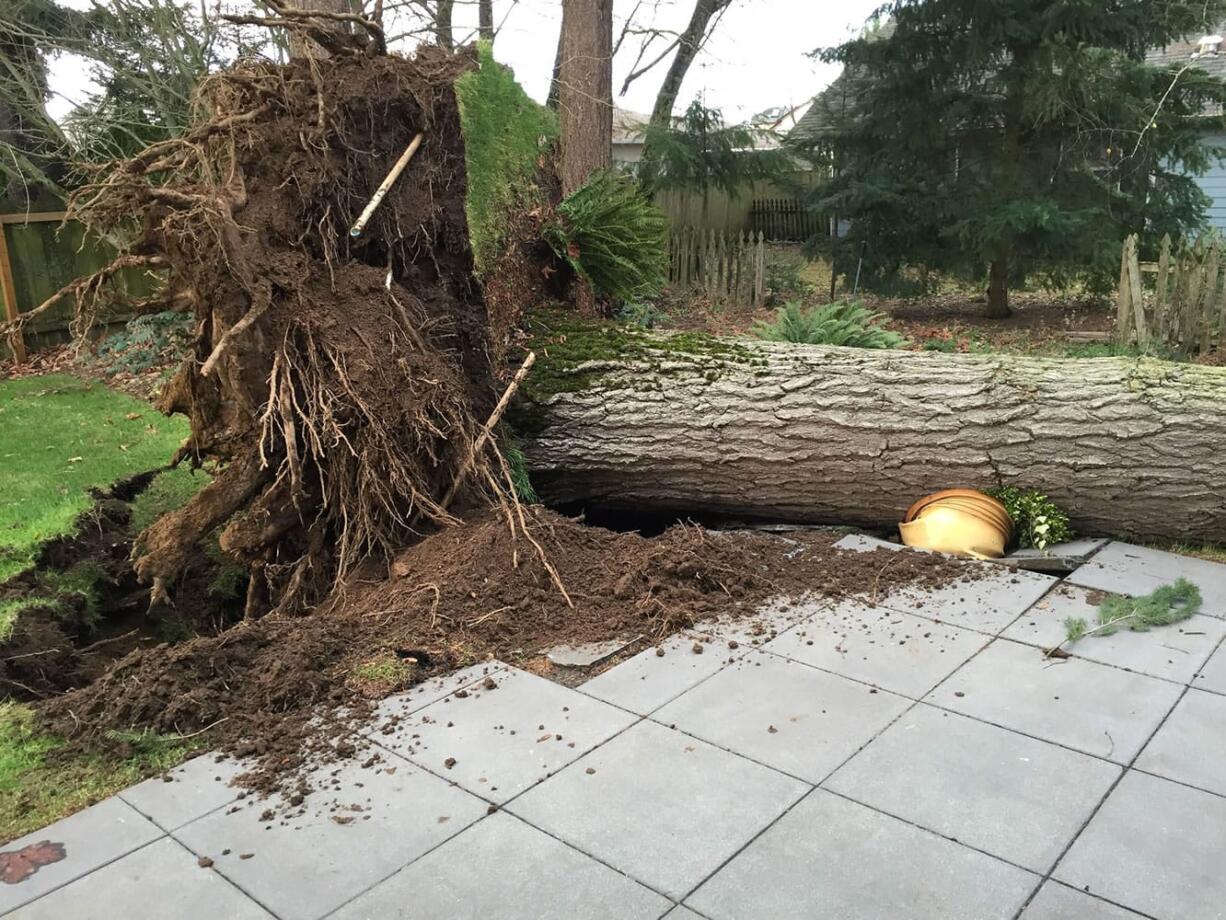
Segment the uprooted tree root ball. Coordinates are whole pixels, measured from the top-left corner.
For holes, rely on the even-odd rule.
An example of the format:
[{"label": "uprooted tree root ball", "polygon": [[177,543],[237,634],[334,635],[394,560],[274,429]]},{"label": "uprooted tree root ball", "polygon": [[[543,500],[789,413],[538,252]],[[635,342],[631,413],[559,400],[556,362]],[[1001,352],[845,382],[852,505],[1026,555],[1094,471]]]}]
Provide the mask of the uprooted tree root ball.
[{"label": "uprooted tree root ball", "polygon": [[[182,736],[209,729],[208,742],[254,758],[248,782],[260,790],[277,787],[314,751],[324,749],[370,711],[365,697],[396,691],[454,668],[494,658],[529,668],[544,667],[543,653],[553,645],[642,636],[638,646],[723,615],[749,617],[770,597],[856,596],[871,600],[902,584],[943,584],[966,573],[964,564],[937,555],[880,549],[864,553],[834,548],[832,533],[803,533],[790,540],[762,533],[706,531],[693,525],[676,525],[657,538],[602,530],[536,507],[524,512],[556,571],[550,573],[523,540],[510,540],[505,516],[490,512],[427,538],[396,556],[390,579],[381,572],[360,573],[324,607],[305,617],[272,616],[239,624],[222,634],[133,652],[93,684],[45,703],[40,710],[46,724],[86,745],[105,744],[108,736],[137,729]],[[556,586],[555,576],[564,584],[573,608]]]},{"label": "uprooted tree root ball", "polygon": [[[472,57],[424,47],[413,59],[356,52],[282,64],[250,63],[207,78],[199,91],[200,122],[180,138],[161,143],[99,175],[73,198],[72,214],[97,227],[120,228],[136,213],[142,215],[142,236],[128,255],[166,273],[165,302],[194,311],[199,331],[194,353],[168,388],[160,408],[187,413],[193,428],[182,457],[223,461],[226,469],[188,505],[155,523],[141,539],[136,567],[157,601],[171,602],[177,578],[202,537],[221,525],[223,550],[252,567],[248,614],[301,611],[321,598],[362,560],[388,556],[422,525],[450,520],[440,500],[470,458],[479,425],[495,398],[497,372],[488,358],[489,324],[471,261],[465,214],[465,157],[453,82],[475,63]],[[351,238],[349,228],[393,164],[419,131],[425,142],[361,235]],[[486,489],[495,471],[478,455],[473,482]]]}]

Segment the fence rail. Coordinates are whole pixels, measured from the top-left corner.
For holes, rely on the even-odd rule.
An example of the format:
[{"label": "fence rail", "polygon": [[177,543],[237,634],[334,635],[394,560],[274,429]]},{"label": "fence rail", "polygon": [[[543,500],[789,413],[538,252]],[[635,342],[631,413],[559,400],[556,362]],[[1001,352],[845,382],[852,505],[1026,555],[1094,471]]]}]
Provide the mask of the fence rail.
[{"label": "fence rail", "polygon": [[765,299],[765,237],[762,232],[729,234],[724,232],[686,227],[669,234],[669,282],[678,286],[700,289],[716,303],[747,303],[755,307],[761,306]]},{"label": "fence rail", "polygon": [[[1132,234],[1124,243],[1117,300],[1116,338],[1122,343],[1139,345],[1162,344],[1190,353],[1208,351],[1226,340],[1226,293],[1222,289],[1226,276],[1226,243],[1216,238],[1205,238],[1173,244],[1169,234],[1162,239],[1157,262],[1140,262],[1137,237]],[[1151,291],[1143,278],[1146,273],[1154,276]]]}]

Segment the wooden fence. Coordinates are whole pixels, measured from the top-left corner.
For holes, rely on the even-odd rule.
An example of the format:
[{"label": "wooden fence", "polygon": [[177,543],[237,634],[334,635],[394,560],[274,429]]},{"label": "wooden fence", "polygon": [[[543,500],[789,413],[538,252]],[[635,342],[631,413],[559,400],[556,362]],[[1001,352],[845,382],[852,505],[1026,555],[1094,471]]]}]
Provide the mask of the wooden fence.
[{"label": "wooden fence", "polygon": [[[1157,262],[1140,262],[1137,237],[1133,234],[1124,243],[1117,300],[1116,339],[1122,343],[1142,345],[1161,344],[1189,353],[1208,351],[1226,339],[1226,298],[1222,289],[1226,276],[1226,242],[1215,237],[1173,244],[1168,234],[1162,239]],[[1143,281],[1144,274],[1154,275],[1152,286]]]},{"label": "wooden fence", "polygon": [[700,289],[714,302],[761,306],[765,299],[765,238],[762,232],[729,234],[725,232],[686,227],[669,234],[669,282],[682,287]]},{"label": "wooden fence", "polygon": [[800,201],[793,198],[769,198],[752,200],[749,217],[751,233],[763,233],[766,239],[773,241],[804,241],[821,232],[826,232],[828,220],[805,208]]}]

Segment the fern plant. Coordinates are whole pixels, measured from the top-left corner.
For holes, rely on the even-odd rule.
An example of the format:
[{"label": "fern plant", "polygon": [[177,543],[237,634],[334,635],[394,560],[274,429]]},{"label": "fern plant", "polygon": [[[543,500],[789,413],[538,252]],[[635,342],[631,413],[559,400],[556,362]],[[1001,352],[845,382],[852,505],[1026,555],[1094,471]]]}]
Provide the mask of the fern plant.
[{"label": "fern plant", "polygon": [[896,348],[904,343],[904,337],[879,325],[886,316],[870,311],[858,302],[838,302],[805,308],[794,300],[779,308],[772,321],[759,321],[754,328],[755,335],[765,340],[820,345],[827,345],[869,348]]},{"label": "fern plant", "polygon": [[667,220],[663,212],[643,196],[633,181],[610,171],[595,173],[587,183],[563,200],[557,210],[557,220],[545,227],[544,236],[558,257],[567,261],[580,276],[588,280],[597,292],[617,301],[631,301],[654,295],[663,287],[667,277]]}]

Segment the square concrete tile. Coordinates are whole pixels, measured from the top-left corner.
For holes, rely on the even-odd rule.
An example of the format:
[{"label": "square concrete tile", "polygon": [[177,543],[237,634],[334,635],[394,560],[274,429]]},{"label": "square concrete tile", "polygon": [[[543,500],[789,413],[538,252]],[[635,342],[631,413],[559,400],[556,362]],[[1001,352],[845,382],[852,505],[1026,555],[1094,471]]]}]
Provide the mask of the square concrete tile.
[{"label": "square concrete tile", "polygon": [[229,757],[217,763],[217,754],[210,753],[195,757],[164,775],[155,777],[120,792],[120,797],[165,830],[172,830],[236,799],[239,791],[228,784],[245,770],[242,764]]},{"label": "square concrete tile", "polygon": [[370,734],[388,718],[404,717],[461,689],[481,682],[487,677],[493,677],[508,666],[495,660],[465,667],[444,675],[431,678],[416,685],[407,691],[384,699],[378,704],[371,719],[372,728],[365,733]]},{"label": "square concrete tile", "polygon": [[678,900],[809,790],[810,786],[647,720],[626,731],[506,806],[513,813],[670,897]]},{"label": "square concrete tile", "polygon": [[688,908],[683,905],[678,905],[661,919],[664,920],[705,920],[701,915]]},{"label": "square concrete tile", "polygon": [[217,872],[199,866],[195,855],[173,839],[164,838],[131,853],[26,906],[19,914],[20,920],[96,920],[100,917],[153,918],[215,918],[219,920],[272,920],[272,916]]},{"label": "square concrete tile", "polygon": [[691,631],[707,636],[720,643],[736,642],[738,646],[759,647],[794,626],[809,614],[812,600],[801,598],[782,598],[768,603],[754,610],[747,610],[733,616],[727,615],[695,624]]},{"label": "square concrete tile", "polygon": [[[1146,631],[1122,630],[1111,635],[1093,635],[1067,646],[1067,651],[1079,657],[1182,683],[1190,681],[1226,632],[1226,621],[1208,616],[1195,616],[1183,622]],[[1064,622],[1069,617],[1082,618],[1091,626],[1098,622],[1097,606],[1104,597],[1102,592],[1064,583],[1031,607],[1002,633],[1003,637],[1046,649],[1063,641],[1066,633]]]},{"label": "square concrete tile", "polygon": [[780,657],[753,651],[652,715],[655,720],[814,784],[820,781],[908,707],[909,700]]},{"label": "square concrete tile", "polygon": [[902,920],[1008,920],[1020,909],[1039,877],[819,789],[790,811],[685,901],[713,920],[742,920],[749,917],[776,920]]},{"label": "square concrete tile", "polygon": [[54,857],[61,851],[64,857],[43,863],[19,882],[0,884],[0,914],[10,911],[84,875],[162,836],[164,831],[122,800],[113,797],[3,846],[0,853],[9,854],[46,842],[54,846],[45,849]]},{"label": "square concrete tile", "polygon": [[1221,694],[1226,694],[1226,644],[1222,644],[1210,657],[1190,684],[1196,688]]},{"label": "square concrete tile", "polygon": [[983,634],[895,611],[883,606],[872,607],[856,601],[846,600],[816,605],[812,617],[763,646],[768,651],[914,698],[920,698],[989,641]]},{"label": "square concrete tile", "polygon": [[[1055,584],[1058,579],[1049,575],[1021,570],[1013,570],[998,563],[964,560],[964,576],[955,583],[939,588],[901,587],[877,599],[881,604],[896,610],[992,634],[997,633]],[[908,549],[900,545],[853,533],[834,544],[838,547],[858,551],[870,551],[877,548],[899,550]]]},{"label": "square concrete tile", "polygon": [[1226,565],[1179,554],[1113,541],[1068,577],[1070,582],[1104,590],[1133,595],[1144,594],[1184,576],[1200,588],[1204,603],[1202,613],[1226,618]]},{"label": "square concrete tile", "polygon": [[[700,642],[710,637],[678,634],[614,666],[578,687],[584,693],[641,715],[646,715],[712,675],[725,666],[729,660],[745,653],[746,647],[739,644],[736,650],[729,649],[726,641]],[[694,652],[695,642],[702,647],[701,655]]]},{"label": "square concrete tile", "polygon": [[1190,688],[1142,752],[1135,765],[1140,769],[1226,796],[1226,697]]},{"label": "square concrete tile", "polygon": [[657,920],[671,905],[666,898],[508,814],[498,813],[481,821],[364,894],[332,916],[329,920],[386,920],[397,916],[418,920],[600,920],[614,915],[625,920]]},{"label": "square concrete tile", "polygon": [[1141,920],[1141,915],[1085,894],[1053,881],[1044,884],[1018,920]]},{"label": "square concrete tile", "polygon": [[304,920],[325,915],[485,815],[487,803],[409,763],[390,756],[377,768],[363,768],[353,760],[339,768],[322,768],[314,783],[333,776],[337,786],[322,788],[310,795],[299,811],[262,821],[260,815],[269,803],[248,799],[235,810],[222,809],[180,828],[173,835],[199,856],[212,857],[216,869],[283,920]]},{"label": "square concrete tile", "polygon": [[880,604],[895,610],[990,634],[996,634],[1047,592],[1058,581],[1052,576],[1020,570],[1014,571],[986,563],[967,563],[967,571],[962,580],[937,588],[905,586],[888,593],[879,599]]},{"label": "square concrete tile", "polygon": [[927,697],[928,702],[1119,763],[1128,764],[1166,715],[1183,689],[1178,685],[1077,658],[1062,660],[1047,659],[1034,647],[999,639],[967,663]]},{"label": "square concrete tile", "polygon": [[1053,877],[1072,886],[1163,920],[1221,920],[1226,911],[1226,799],[1130,770],[1057,867]]},{"label": "square concrete tile", "polygon": [[921,705],[904,715],[822,785],[853,799],[1039,873],[1048,871],[1121,773],[1118,766],[968,718]]},{"label": "square concrete tile", "polygon": [[632,723],[639,717],[520,669],[511,668],[493,676],[494,690],[479,684],[431,704],[400,723],[391,734],[373,734],[372,739],[474,793],[501,804],[555,772]]}]

